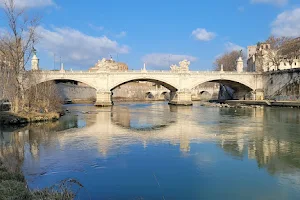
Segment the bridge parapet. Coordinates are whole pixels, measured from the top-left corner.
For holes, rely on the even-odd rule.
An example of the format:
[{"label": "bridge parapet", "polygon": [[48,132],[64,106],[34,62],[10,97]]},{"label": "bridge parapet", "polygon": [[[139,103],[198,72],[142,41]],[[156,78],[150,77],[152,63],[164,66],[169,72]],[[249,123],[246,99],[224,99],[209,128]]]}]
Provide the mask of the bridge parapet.
[{"label": "bridge parapet", "polygon": [[143,71],[137,70],[117,71],[84,71],[80,70],[74,71],[67,70],[63,71],[59,71],[43,70],[44,71],[40,71],[37,73],[50,74],[95,74],[126,74],[130,73],[139,74],[227,74],[246,75],[262,75],[262,73],[256,72],[246,72],[226,71],[222,71],[224,72],[218,71],[194,71],[180,72],[176,72],[164,70]]}]

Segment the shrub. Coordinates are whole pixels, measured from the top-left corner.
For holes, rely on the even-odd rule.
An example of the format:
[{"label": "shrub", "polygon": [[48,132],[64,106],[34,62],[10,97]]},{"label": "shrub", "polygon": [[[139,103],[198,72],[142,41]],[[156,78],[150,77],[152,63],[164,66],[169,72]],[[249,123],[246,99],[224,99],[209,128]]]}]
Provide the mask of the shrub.
[{"label": "shrub", "polygon": [[32,197],[30,193],[26,187],[25,183],[14,180],[4,180],[0,181],[0,199],[7,200],[26,200],[33,199],[30,197]]}]

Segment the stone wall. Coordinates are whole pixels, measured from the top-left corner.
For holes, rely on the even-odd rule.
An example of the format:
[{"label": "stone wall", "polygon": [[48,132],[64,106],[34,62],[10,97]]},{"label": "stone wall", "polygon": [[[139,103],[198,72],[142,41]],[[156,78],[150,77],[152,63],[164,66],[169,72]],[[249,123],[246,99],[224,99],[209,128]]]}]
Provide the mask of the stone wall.
[{"label": "stone wall", "polygon": [[220,84],[216,83],[209,82],[205,83],[204,83],[192,89],[192,100],[209,100],[214,99],[214,100],[218,99],[219,92],[220,88]]},{"label": "stone wall", "polygon": [[283,100],[290,101],[299,101],[300,99],[300,69],[292,69],[288,70],[284,70],[265,73],[264,78],[264,91],[265,99],[274,99],[278,101],[285,101]]},{"label": "stone wall", "polygon": [[68,99],[72,100],[76,99],[83,100],[94,100],[96,97],[96,91],[95,89],[88,86],[82,85],[77,85],[66,83],[58,83],[57,86],[60,96],[64,99]]},{"label": "stone wall", "polygon": [[129,99],[142,100],[146,99],[159,100],[164,100],[164,96],[160,96],[164,93],[169,93],[169,90],[164,87],[160,85],[153,84],[155,83],[139,81],[141,82],[133,82],[122,85],[117,88],[116,87],[113,91],[113,99]]}]

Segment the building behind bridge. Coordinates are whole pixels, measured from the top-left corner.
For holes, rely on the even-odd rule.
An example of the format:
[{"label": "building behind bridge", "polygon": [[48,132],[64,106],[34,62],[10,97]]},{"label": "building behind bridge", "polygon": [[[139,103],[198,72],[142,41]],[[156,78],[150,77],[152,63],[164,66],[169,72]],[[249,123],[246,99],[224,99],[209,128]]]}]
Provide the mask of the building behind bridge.
[{"label": "building behind bridge", "polygon": [[[259,72],[275,71],[280,70],[291,69],[296,68],[300,68],[300,59],[299,57],[295,57],[292,59],[287,59],[287,58],[283,56],[275,55],[276,53],[274,49],[272,49],[271,45],[268,43],[262,42],[264,43],[259,43],[256,45],[252,45],[247,47],[247,71],[252,72],[256,71]],[[275,57],[279,62],[276,66],[272,61]],[[299,39],[300,38],[296,38],[295,40]]]},{"label": "building behind bridge", "polygon": [[107,59],[103,58],[102,60],[98,60],[98,61],[94,66],[89,69],[90,72],[95,72],[100,70],[101,71],[127,71],[128,69],[128,68],[127,64],[121,62],[117,62],[112,59]]}]

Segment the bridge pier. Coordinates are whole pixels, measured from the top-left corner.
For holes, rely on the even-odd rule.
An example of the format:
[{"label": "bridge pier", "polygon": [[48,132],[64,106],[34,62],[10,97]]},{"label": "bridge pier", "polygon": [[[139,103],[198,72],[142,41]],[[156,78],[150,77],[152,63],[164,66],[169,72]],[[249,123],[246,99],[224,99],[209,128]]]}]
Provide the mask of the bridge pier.
[{"label": "bridge pier", "polygon": [[182,90],[184,91],[171,91],[170,94],[170,99],[169,103],[170,105],[187,106],[191,106],[192,104],[192,95],[191,91],[187,90]]},{"label": "bridge pier", "polygon": [[254,91],[255,97],[254,101],[255,100],[264,100],[264,90],[262,89],[257,89]]},{"label": "bridge pier", "polygon": [[107,107],[108,106],[112,106],[112,95],[111,91],[97,91],[96,96],[96,101],[94,105],[97,106]]}]

